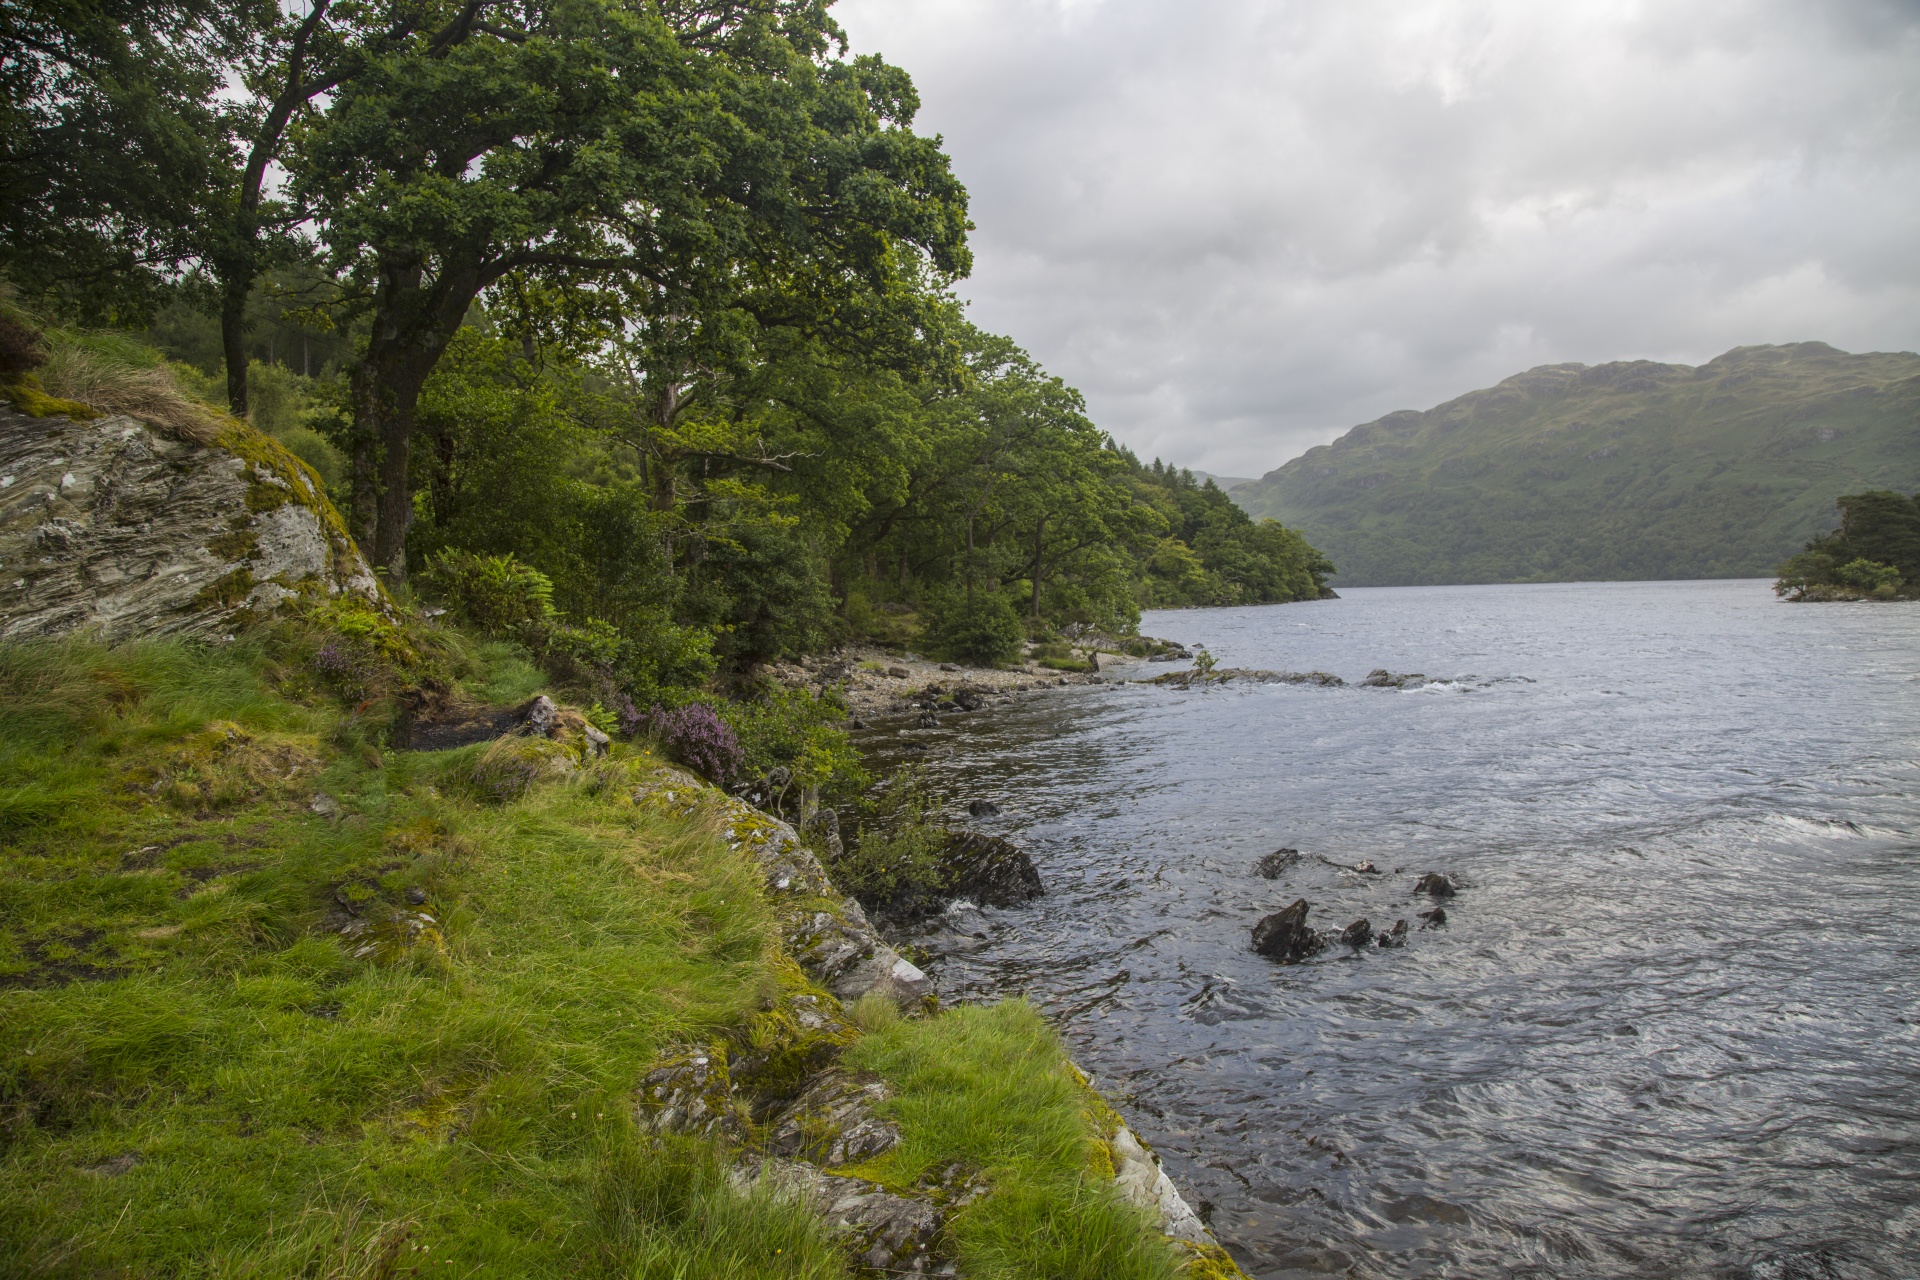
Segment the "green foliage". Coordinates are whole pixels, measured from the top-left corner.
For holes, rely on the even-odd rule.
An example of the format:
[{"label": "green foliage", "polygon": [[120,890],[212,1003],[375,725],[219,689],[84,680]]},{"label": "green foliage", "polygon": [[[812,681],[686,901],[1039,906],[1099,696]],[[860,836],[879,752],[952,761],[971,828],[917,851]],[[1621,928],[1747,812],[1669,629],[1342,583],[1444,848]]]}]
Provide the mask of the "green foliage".
[{"label": "green foliage", "polygon": [[430,561],[425,576],[428,586],[445,600],[447,610],[459,620],[493,636],[515,635],[530,626],[542,627],[554,618],[552,582],[543,574],[510,555],[486,556],[450,550]]},{"label": "green foliage", "polygon": [[227,113],[219,99],[229,69],[274,18],[272,5],[197,0],[19,0],[8,5],[0,32],[0,152],[7,157],[7,181],[0,185],[0,272],[31,295],[86,322],[141,322],[151,310],[174,267],[195,257],[205,217],[226,189],[230,157]]},{"label": "green foliage", "polygon": [[717,704],[715,708],[736,734],[744,755],[742,770],[745,776],[759,777],[777,768],[789,768],[796,787],[823,789],[829,803],[844,803],[863,791],[872,780],[841,727],[847,716],[844,704],[833,694],[817,695],[807,689],[787,689],[768,681],[733,701]]},{"label": "green foliage", "polygon": [[[1764,575],[1827,523],[1832,494],[1863,489],[1920,489],[1920,438],[1911,427],[1920,409],[1920,358],[1910,353],[1847,354],[1821,343],[1737,348],[1696,368],[1646,362],[1540,367],[1424,412],[1396,412],[1303,454],[1234,495],[1251,513],[1281,518],[1339,563],[1342,582],[1365,585],[1461,582],[1755,577]],[[1899,566],[1898,556],[1867,557]]]},{"label": "green foliage", "polygon": [[857,898],[866,908],[899,917],[913,917],[936,903],[944,882],[940,856],[950,833],[941,823],[923,771],[910,764],[897,770],[885,784],[865,796],[856,829],[848,833],[843,854],[828,867],[836,885]]},{"label": "green foliage", "polygon": [[1173,1280],[1179,1263],[1175,1253],[1141,1214],[1120,1202],[1094,1172],[1104,1157],[1085,1108],[1085,1097],[1053,1030],[1032,1006],[1021,1000],[959,1007],[934,1018],[877,1030],[851,1046],[849,1064],[883,1075],[896,1094],[885,1107],[901,1126],[903,1138],[878,1171],[887,1181],[903,1186],[955,1164],[980,1172],[995,1191],[956,1214],[951,1230],[964,1274],[989,1280],[1018,1280],[1039,1276],[1076,1280]]},{"label": "green foliage", "polygon": [[998,591],[978,591],[970,600],[966,592],[956,587],[939,593],[922,604],[927,643],[938,655],[977,666],[992,667],[1011,661],[1020,655],[1025,633],[1021,620],[1005,597]]},{"label": "green foliage", "polygon": [[1885,490],[1841,496],[1836,504],[1841,514],[1841,527],[1810,539],[1806,549],[1778,566],[1775,593],[1798,600],[1854,599],[1862,598],[1891,599],[1920,587],[1920,494],[1913,498]]}]

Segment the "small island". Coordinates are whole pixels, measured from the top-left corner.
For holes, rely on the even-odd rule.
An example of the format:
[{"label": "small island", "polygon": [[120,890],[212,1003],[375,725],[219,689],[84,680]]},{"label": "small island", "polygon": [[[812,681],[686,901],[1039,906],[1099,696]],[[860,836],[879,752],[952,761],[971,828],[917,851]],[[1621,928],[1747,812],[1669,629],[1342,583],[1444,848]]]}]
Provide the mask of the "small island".
[{"label": "small island", "polygon": [[1841,515],[1840,528],[1812,537],[1805,549],[1778,566],[1775,594],[1794,602],[1920,599],[1920,494],[1910,497],[1888,489],[1841,496],[1836,503]]}]

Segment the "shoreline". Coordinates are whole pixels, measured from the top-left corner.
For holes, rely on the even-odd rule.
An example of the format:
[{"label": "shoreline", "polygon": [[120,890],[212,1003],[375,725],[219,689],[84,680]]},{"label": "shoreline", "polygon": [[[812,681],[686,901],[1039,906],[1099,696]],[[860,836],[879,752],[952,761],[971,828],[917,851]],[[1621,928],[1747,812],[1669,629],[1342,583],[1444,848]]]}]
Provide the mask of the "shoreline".
[{"label": "shoreline", "polygon": [[764,671],[787,688],[837,689],[848,706],[851,730],[871,729],[874,721],[917,713],[946,698],[954,702],[940,711],[975,710],[993,703],[1011,703],[1016,695],[1069,687],[1107,685],[1129,681],[1149,660],[1100,651],[1098,671],[1073,672],[1050,669],[1031,659],[1010,668],[969,667],[910,654],[894,653],[869,644],[847,645],[823,657],[767,664]]}]

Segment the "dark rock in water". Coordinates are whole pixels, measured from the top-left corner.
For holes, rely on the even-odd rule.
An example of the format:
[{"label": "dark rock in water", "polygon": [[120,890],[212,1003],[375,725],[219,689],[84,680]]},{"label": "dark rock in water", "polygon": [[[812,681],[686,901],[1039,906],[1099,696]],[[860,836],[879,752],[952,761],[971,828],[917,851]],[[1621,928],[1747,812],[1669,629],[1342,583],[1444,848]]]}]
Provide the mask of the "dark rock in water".
[{"label": "dark rock in water", "polygon": [[849,720],[849,728],[856,730],[866,730],[869,726],[865,721],[858,717],[854,717]]},{"label": "dark rock in water", "polygon": [[1413,891],[1416,895],[1425,894],[1437,898],[1454,897],[1457,887],[1447,875],[1440,873],[1426,873],[1419,878]]},{"label": "dark rock in water", "polygon": [[916,722],[918,728],[933,728],[938,727],[939,719],[932,709],[922,711]]},{"label": "dark rock in water", "polygon": [[1426,922],[1422,928],[1433,928],[1445,925],[1448,919],[1446,911],[1443,907],[1437,907],[1417,914]]},{"label": "dark rock in water", "polygon": [[979,691],[969,688],[964,688],[957,691],[952,698],[953,705],[963,711],[975,711],[984,705],[984,698]]},{"label": "dark rock in water", "polygon": [[1298,963],[1320,952],[1326,944],[1324,939],[1306,925],[1309,905],[1305,899],[1298,899],[1288,907],[1264,918],[1255,925],[1252,932],[1252,948],[1259,954],[1284,963]]},{"label": "dark rock in water", "polygon": [[1383,669],[1375,669],[1359,684],[1362,687],[1404,688],[1421,686],[1439,681],[1428,677],[1423,673],[1393,673]]},{"label": "dark rock in water", "polygon": [[930,749],[927,744],[919,742],[909,741],[901,744],[900,748],[903,752],[911,754],[927,753]]},{"label": "dark rock in water", "polygon": [[970,803],[968,809],[969,815],[975,818],[995,817],[1000,815],[1001,811],[997,804],[989,800],[977,799]]},{"label": "dark rock in water", "polygon": [[1406,943],[1409,932],[1408,922],[1404,919],[1399,919],[1391,929],[1377,936],[1377,944],[1383,948],[1394,948],[1403,947]]},{"label": "dark rock in water", "polygon": [[1358,949],[1367,945],[1373,940],[1373,931],[1370,921],[1364,917],[1351,923],[1340,932],[1339,940],[1342,944]]},{"label": "dark rock in water", "polygon": [[1297,849],[1283,848],[1263,856],[1256,865],[1256,873],[1269,880],[1276,880],[1286,871],[1299,862],[1301,855]]},{"label": "dark rock in water", "polygon": [[951,896],[968,898],[980,904],[1002,907],[1020,904],[1042,895],[1045,891],[1040,875],[1028,856],[1008,840],[973,832],[962,832],[951,836],[940,858],[945,890]]}]

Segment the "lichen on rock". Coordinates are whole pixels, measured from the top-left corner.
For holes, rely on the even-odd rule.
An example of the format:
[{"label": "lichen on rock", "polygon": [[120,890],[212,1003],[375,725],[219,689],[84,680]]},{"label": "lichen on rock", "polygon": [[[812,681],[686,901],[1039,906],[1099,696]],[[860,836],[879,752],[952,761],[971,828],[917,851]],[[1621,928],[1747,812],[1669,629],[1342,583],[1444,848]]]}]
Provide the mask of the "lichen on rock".
[{"label": "lichen on rock", "polygon": [[310,470],[276,442],[238,421],[230,421],[210,444],[176,438],[129,417],[34,417],[0,408],[0,639],[28,639],[87,631],[106,641],[164,635],[221,636],[249,617],[274,613],[303,598],[357,597],[379,611],[387,608],[381,589]]}]

